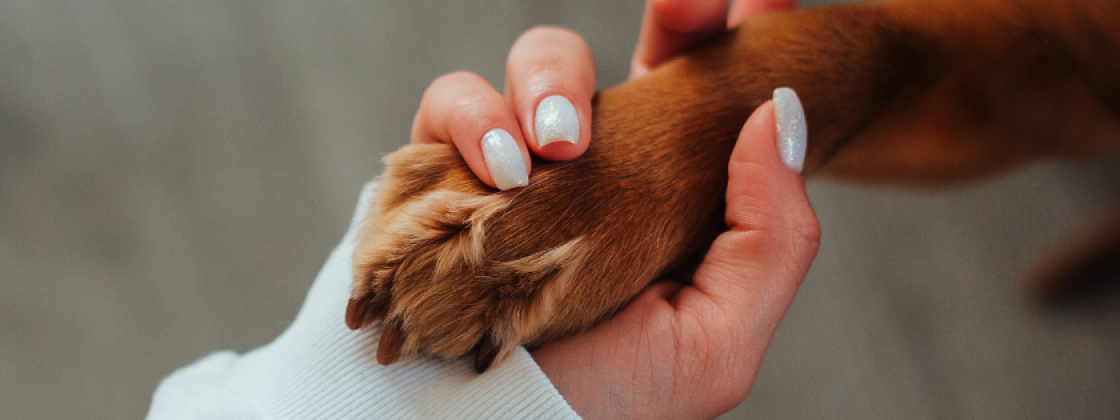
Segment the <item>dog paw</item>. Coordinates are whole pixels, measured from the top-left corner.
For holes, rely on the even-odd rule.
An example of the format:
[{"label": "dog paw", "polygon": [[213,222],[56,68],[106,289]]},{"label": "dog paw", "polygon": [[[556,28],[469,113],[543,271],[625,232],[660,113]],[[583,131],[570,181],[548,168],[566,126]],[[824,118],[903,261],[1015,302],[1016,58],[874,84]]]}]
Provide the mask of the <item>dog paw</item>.
[{"label": "dog paw", "polygon": [[[530,215],[548,213],[543,208],[554,200],[539,200],[551,190],[531,186],[514,191],[498,192],[480,183],[450,145],[412,145],[386,157],[387,171],[379,181],[377,194],[361,229],[354,257],[354,285],[345,320],[351,329],[363,328],[378,320],[384,320],[376,360],[383,365],[421,352],[451,359],[476,350],[476,368],[480,373],[515,347],[587,327],[603,310],[568,310],[558,318],[557,306],[571,294],[574,276],[587,274],[588,250],[579,231],[536,226],[539,221]],[[587,302],[591,306],[608,307],[618,302]],[[511,217],[514,211],[529,217]]]}]

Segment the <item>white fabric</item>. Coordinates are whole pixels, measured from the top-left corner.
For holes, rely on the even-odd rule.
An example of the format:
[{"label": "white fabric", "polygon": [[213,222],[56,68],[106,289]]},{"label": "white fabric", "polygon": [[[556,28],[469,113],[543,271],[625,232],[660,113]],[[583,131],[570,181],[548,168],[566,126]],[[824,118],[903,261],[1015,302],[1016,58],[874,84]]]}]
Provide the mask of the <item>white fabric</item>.
[{"label": "white fabric", "polygon": [[291,326],[272,343],[244,355],[227,352],[217,352],[175,372],[161,383],[155,393],[148,419],[339,419],[362,418],[397,419],[429,418],[484,419],[574,419],[578,417],[523,348],[518,348],[512,355],[483,374],[476,374],[466,358],[448,362],[427,358],[403,360],[389,366],[378,365],[374,355],[380,331],[379,326],[360,332],[348,330],[344,321],[351,279],[351,259],[357,227],[372,194],[372,184],[363,191],[348,233],[331,255],[315,281],[299,314]]}]

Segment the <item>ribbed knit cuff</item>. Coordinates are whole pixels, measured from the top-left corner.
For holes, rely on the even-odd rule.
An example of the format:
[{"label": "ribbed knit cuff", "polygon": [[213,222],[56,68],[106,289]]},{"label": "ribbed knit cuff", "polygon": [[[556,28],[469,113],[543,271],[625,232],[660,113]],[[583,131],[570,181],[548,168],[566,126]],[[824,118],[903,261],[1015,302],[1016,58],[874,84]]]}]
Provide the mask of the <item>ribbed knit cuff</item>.
[{"label": "ribbed knit cuff", "polygon": [[334,250],[314,283],[301,311],[291,326],[274,342],[240,357],[227,352],[215,354],[181,370],[164,380],[154,396],[149,418],[245,418],[276,419],[349,418],[573,419],[578,417],[524,349],[519,349],[484,374],[475,374],[468,359],[445,361],[427,358],[403,360],[389,366],[378,365],[374,357],[380,326],[357,332],[345,328],[344,315],[349,296],[354,239],[359,222],[372,195],[371,184],[363,192],[350,229],[340,245]]}]

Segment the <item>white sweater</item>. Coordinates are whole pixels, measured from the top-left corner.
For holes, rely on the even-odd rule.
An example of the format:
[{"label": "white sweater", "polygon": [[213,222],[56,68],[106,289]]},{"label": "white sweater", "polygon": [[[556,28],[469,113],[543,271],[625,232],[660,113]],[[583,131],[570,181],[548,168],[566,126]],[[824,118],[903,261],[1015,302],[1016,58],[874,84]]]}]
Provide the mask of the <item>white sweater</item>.
[{"label": "white sweater", "polygon": [[405,419],[422,418],[489,419],[574,419],[579,418],[523,348],[519,348],[506,359],[483,374],[475,374],[467,357],[449,362],[430,358],[404,359],[390,366],[380,366],[374,358],[380,332],[379,325],[363,331],[350,331],[344,322],[351,281],[351,261],[357,228],[372,194],[372,183],[363,190],[351,225],[341,244],[333,251],[315,281],[299,314],[291,326],[272,343],[243,355],[227,351],[214,353],[173,373],[162,381],[155,393],[148,415],[149,419],[338,419],[365,418]]}]

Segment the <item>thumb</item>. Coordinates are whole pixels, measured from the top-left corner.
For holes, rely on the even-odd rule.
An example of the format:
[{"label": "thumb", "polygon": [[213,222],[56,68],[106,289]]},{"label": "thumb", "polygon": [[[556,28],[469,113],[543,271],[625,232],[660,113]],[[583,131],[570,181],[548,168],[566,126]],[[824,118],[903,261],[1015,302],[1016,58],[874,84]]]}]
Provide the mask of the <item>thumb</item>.
[{"label": "thumb", "polygon": [[693,285],[717,307],[723,318],[739,327],[760,328],[773,333],[791,302],[817,251],[820,233],[818,221],[809,203],[800,169],[804,156],[806,137],[805,118],[796,94],[788,88],[775,89],[774,99],[758,108],[744,125],[730,160],[725,217],[729,230],[717,238],[693,278]]}]

